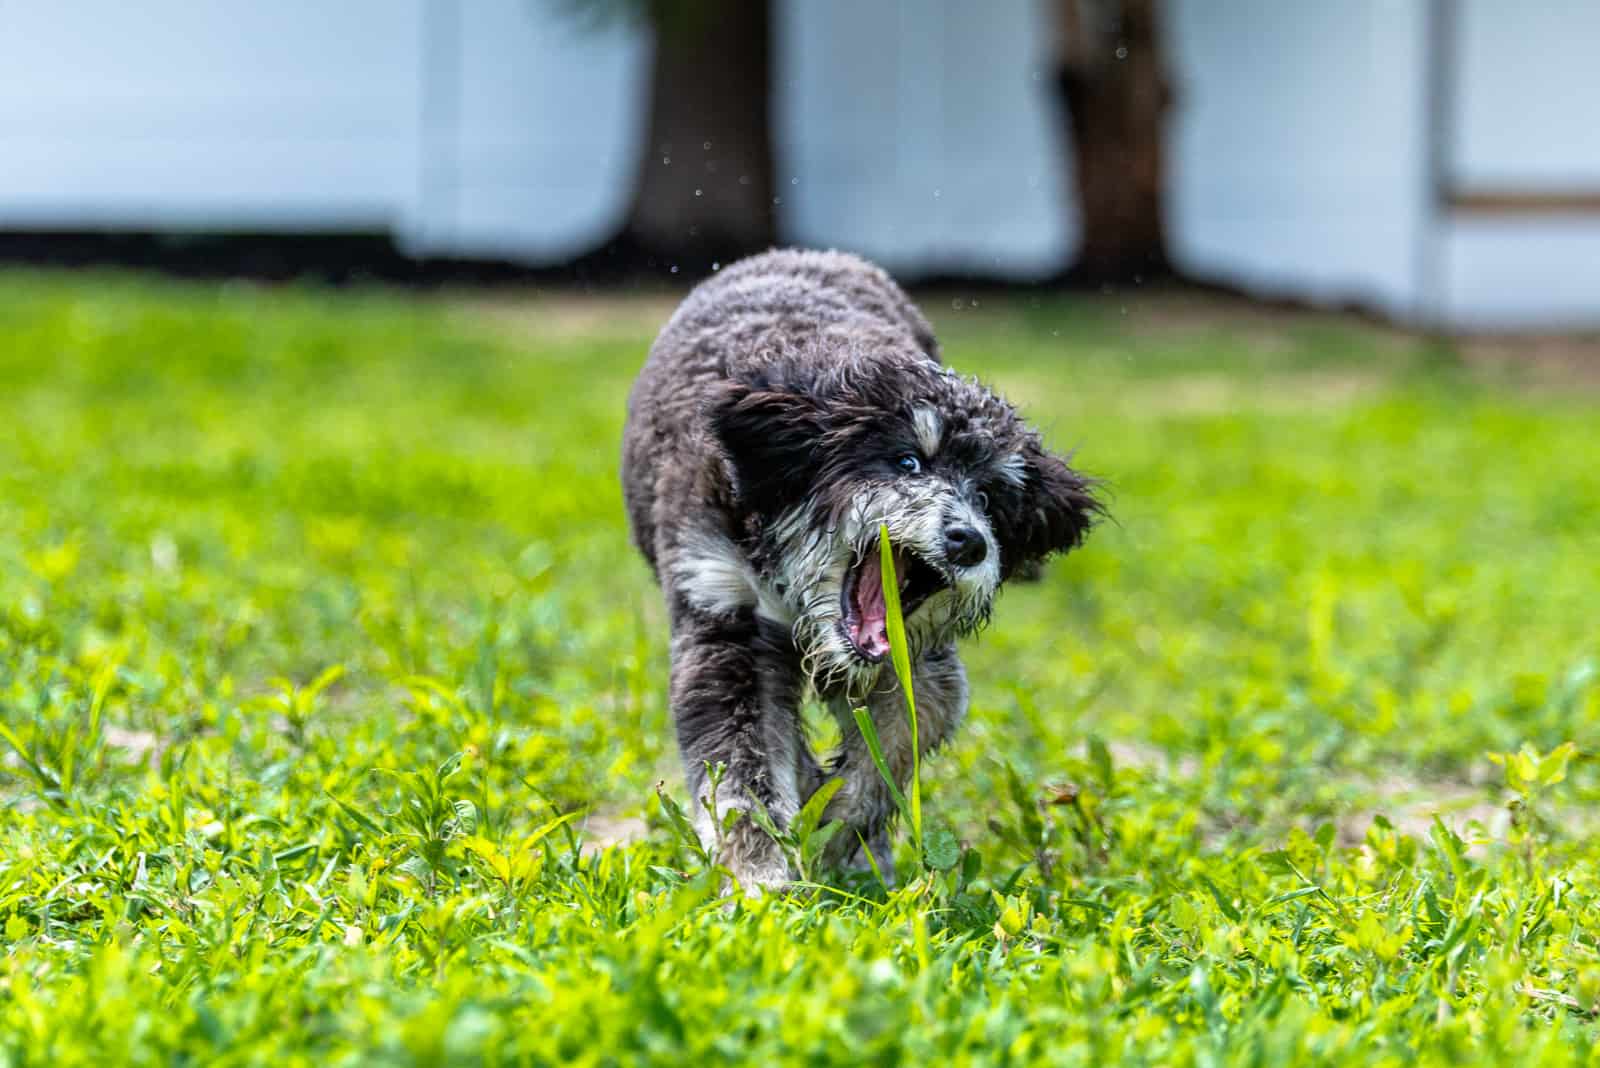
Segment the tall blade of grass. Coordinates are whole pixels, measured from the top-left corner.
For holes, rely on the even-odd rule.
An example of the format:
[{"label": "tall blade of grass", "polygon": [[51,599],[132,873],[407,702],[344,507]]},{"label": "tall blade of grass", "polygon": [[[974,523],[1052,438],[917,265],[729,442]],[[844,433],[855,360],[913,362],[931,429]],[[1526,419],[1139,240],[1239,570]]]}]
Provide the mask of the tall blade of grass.
[{"label": "tall blade of grass", "polygon": [[894,670],[906,699],[911,755],[911,771],[908,799],[912,834],[920,859],[923,851],[920,787],[920,745],[908,647],[891,544],[887,525],[880,522],[880,537],[879,542],[882,584],[886,610],[886,627]]},{"label": "tall blade of grass", "polygon": [[886,784],[895,803],[902,816],[910,824],[911,812],[907,799],[895,781],[893,774],[886,761],[877,732],[869,711],[865,708],[855,708],[854,713],[855,721],[875,765]]},{"label": "tall blade of grass", "polygon": [[386,832],[378,823],[353,804],[342,799],[330,791],[324,791],[326,796],[331,800],[347,815],[363,829],[374,836],[374,840],[383,840],[386,836]]},{"label": "tall blade of grass", "polygon": [[119,653],[102,662],[95,672],[92,683],[88,730],[88,738],[92,744],[97,744],[100,739],[104,708],[109,695],[117,679],[117,674],[121,666],[121,654]]},{"label": "tall blade of grass", "polygon": [[526,837],[521,844],[521,849],[528,850],[537,844],[551,833],[582,814],[581,810],[575,810],[559,816],[543,824]]},{"label": "tall blade of grass", "polygon": [[38,787],[39,795],[52,805],[61,808],[65,808],[65,801],[62,796],[60,780],[53,772],[35,759],[17,734],[12,731],[4,722],[0,720],[0,738],[7,742],[22,762],[32,774]]}]

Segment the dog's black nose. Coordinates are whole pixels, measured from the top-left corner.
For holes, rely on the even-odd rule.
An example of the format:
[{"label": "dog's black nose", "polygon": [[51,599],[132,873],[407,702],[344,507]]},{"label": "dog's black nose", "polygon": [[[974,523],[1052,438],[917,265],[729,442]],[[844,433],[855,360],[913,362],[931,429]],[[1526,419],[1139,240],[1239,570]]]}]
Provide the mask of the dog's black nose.
[{"label": "dog's black nose", "polygon": [[982,562],[987,554],[987,544],[982,535],[974,528],[963,526],[954,526],[947,529],[945,535],[945,555],[951,565],[959,567],[970,567]]}]

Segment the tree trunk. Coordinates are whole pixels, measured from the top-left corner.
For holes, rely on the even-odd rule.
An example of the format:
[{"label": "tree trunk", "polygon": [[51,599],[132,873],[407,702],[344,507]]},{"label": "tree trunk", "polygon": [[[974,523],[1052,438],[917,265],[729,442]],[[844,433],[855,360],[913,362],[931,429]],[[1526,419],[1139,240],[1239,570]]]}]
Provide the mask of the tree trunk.
[{"label": "tree trunk", "polygon": [[654,0],[647,7],[655,39],[651,76],[648,128],[630,212],[618,238],[600,256],[614,269],[659,271],[674,267],[692,276],[708,272],[715,265],[770,247],[775,242],[774,183],[769,116],[771,0]]},{"label": "tree trunk", "polygon": [[1166,249],[1163,206],[1164,166],[1164,120],[1172,99],[1160,37],[1160,0],[1052,0],[1056,34],[1057,85],[1066,134],[1071,143],[1081,242],[1075,261],[1065,274],[1068,281],[1093,284],[1134,282],[1171,272]]}]

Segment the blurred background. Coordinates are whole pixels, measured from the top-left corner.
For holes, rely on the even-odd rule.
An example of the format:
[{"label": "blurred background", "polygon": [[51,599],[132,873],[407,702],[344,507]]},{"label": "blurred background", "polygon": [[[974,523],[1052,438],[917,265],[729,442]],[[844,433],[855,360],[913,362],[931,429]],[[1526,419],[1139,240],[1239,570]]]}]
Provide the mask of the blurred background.
[{"label": "blurred background", "polygon": [[1410,324],[1463,331],[1600,327],[1600,72],[1600,6],[1584,0],[1344,0],[1338,5],[1252,0],[384,0],[72,2],[0,4],[0,259],[60,263],[121,262],[208,273],[413,277],[439,273],[582,278],[697,277],[736,256],[777,243],[852,248],[906,277],[1126,287],[1174,277],[1277,299],[1359,308]]}]

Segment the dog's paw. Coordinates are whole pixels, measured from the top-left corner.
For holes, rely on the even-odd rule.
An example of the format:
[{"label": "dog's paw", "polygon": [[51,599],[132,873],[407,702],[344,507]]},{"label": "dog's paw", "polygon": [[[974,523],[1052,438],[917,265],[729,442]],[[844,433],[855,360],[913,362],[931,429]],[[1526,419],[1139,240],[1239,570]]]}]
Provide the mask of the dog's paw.
[{"label": "dog's paw", "polygon": [[717,860],[732,876],[745,896],[752,897],[784,891],[793,879],[787,859],[778,843],[761,828],[747,818],[737,822],[725,835]]}]

